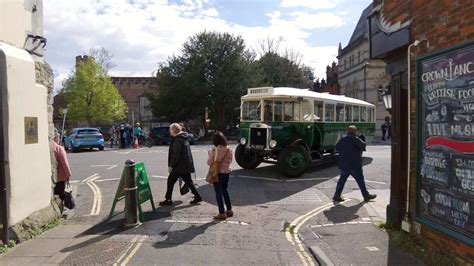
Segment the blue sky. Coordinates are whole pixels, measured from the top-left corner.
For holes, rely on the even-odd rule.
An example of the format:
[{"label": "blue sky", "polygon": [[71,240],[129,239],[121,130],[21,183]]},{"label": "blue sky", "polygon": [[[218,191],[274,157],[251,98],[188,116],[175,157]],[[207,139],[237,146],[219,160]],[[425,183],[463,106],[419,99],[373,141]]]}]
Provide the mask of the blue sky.
[{"label": "blue sky", "polygon": [[346,45],[363,9],[373,1],[366,0],[189,0],[49,0],[44,2],[44,23],[45,35],[48,40],[46,59],[52,66],[55,74],[55,85],[58,90],[62,80],[67,77],[74,65],[75,55],[83,54],[91,48],[104,47],[114,54],[113,61],[117,66],[110,71],[111,76],[150,76],[157,67],[158,63],[166,60],[168,56],[178,53],[184,41],[190,36],[204,30],[212,31],[227,32],[242,36],[250,49],[258,50],[259,43],[265,39],[279,40],[280,53],[290,50],[302,56],[302,63],[312,67],[317,77],[324,77],[325,66],[336,60],[338,44]]}]

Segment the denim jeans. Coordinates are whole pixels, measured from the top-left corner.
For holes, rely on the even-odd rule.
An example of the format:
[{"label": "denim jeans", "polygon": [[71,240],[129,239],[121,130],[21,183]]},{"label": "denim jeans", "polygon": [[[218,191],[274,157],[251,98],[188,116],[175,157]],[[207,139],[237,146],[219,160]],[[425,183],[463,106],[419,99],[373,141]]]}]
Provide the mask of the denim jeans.
[{"label": "denim jeans", "polygon": [[224,201],[227,209],[228,210],[232,210],[232,207],[229,193],[228,188],[229,177],[230,173],[220,173],[218,174],[219,182],[215,183],[214,182],[214,187],[216,195],[216,199],[218,206],[219,211],[220,215],[225,213],[224,205]]},{"label": "denim jeans", "polygon": [[366,197],[369,193],[367,190],[365,183],[364,178],[362,167],[354,169],[352,169],[348,170],[340,169],[340,177],[337,184],[336,189],[335,195],[341,196],[342,192],[345,184],[350,174],[351,175],[352,175],[356,181],[360,189],[363,196],[364,197]]}]

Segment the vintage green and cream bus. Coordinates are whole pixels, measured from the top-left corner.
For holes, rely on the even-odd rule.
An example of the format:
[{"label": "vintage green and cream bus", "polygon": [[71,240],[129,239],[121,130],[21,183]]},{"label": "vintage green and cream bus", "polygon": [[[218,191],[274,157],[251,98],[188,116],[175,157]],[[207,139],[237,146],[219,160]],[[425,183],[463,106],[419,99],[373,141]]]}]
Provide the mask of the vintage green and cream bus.
[{"label": "vintage green and cream bus", "polygon": [[375,106],[364,101],[339,95],[314,92],[309,90],[284,87],[262,87],[248,89],[248,94],[241,98],[240,140],[235,152],[236,161],[244,169],[254,169],[263,162],[276,163],[279,170],[289,177],[300,176],[313,161],[321,161],[330,154],[335,154],[334,148],[337,142],[345,133],[349,125],[355,125],[365,137],[367,142],[371,143],[375,130]]}]

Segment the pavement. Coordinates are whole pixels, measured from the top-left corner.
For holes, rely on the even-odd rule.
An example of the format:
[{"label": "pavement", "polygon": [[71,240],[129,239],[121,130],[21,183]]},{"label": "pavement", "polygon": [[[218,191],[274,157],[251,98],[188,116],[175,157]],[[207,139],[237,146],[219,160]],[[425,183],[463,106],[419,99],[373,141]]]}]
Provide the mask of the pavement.
[{"label": "pavement", "polygon": [[371,193],[377,194],[377,199],[367,203],[363,202],[359,191],[355,190],[342,196],[346,199],[346,201],[330,206],[322,211],[319,216],[307,223],[304,230],[299,233],[300,237],[320,265],[424,265],[421,260],[395,246],[390,239],[388,234],[377,226],[385,221],[386,207],[390,198],[390,190],[387,189],[383,190],[370,190]]},{"label": "pavement", "polygon": [[[193,146],[193,154],[198,174],[198,190],[205,200],[198,206],[187,205],[192,195],[174,196],[175,205],[171,207],[157,207],[156,211],[152,211],[149,203],[144,204],[145,222],[137,228],[125,229],[123,213],[106,221],[122,170],[117,163],[129,158],[146,163],[156,204],[164,193],[166,181],[166,147],[135,150],[107,150],[103,152],[82,152],[68,155],[74,175],[72,183],[77,187],[75,215],[64,224],[45,233],[35,239],[19,244],[6,254],[0,255],[0,265],[81,265],[85,264],[108,265],[114,264],[127,265],[254,265],[377,265],[423,264],[418,260],[397,248],[377,225],[385,220],[385,209],[390,197],[390,146],[368,147],[364,160],[367,186],[371,192],[379,195],[375,201],[364,204],[354,179],[349,179],[345,187],[346,202],[335,204],[330,201],[339,175],[335,164],[313,167],[299,179],[287,179],[279,174],[273,165],[263,165],[254,170],[243,170],[234,164],[230,186],[235,216],[224,223],[212,221],[212,215],[217,214],[213,189],[202,178],[206,171],[207,145]],[[123,203],[119,203],[117,210],[123,209]]]}]

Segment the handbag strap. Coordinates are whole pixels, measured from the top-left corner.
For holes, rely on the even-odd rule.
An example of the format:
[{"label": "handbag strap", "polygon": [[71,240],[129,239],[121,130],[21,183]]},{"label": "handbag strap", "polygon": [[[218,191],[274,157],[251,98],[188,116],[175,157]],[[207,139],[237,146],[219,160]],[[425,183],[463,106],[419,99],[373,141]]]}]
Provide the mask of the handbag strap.
[{"label": "handbag strap", "polygon": [[228,146],[225,154],[219,163],[220,164],[223,162],[229,151],[229,150]]}]

